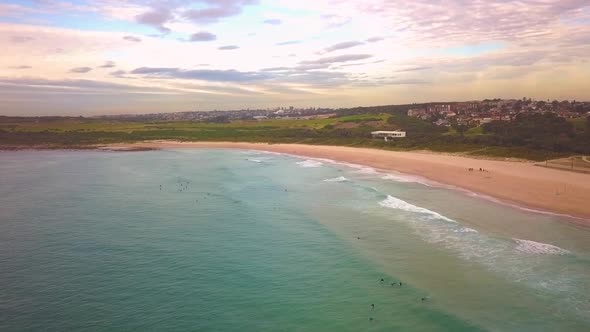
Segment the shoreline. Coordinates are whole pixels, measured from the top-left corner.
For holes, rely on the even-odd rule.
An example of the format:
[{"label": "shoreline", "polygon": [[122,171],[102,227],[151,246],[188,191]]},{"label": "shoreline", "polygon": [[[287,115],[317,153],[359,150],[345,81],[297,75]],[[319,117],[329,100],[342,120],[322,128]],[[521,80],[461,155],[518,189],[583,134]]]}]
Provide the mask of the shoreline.
[{"label": "shoreline", "polygon": [[[97,151],[144,151],[162,149],[187,148],[211,148],[256,150],[288,154],[304,157],[323,159],[371,167],[384,172],[392,171],[420,177],[446,188],[461,191],[466,194],[476,196],[498,203],[532,212],[567,217],[574,224],[590,227],[590,174],[570,172],[562,170],[537,166],[534,162],[493,160],[419,151],[392,151],[341,146],[231,142],[192,142],[170,141],[147,141],[134,143],[118,143],[92,146],[88,148]],[[479,171],[480,167],[486,171]]]},{"label": "shoreline", "polygon": [[[290,154],[304,157],[325,159],[371,167],[385,172],[390,171],[419,176],[449,188],[458,190],[500,203],[538,213],[550,214],[572,218],[572,223],[590,227],[590,174],[578,173],[536,166],[534,162],[489,160],[442,154],[418,152],[394,151],[338,146],[225,142],[148,141],[139,143],[105,145],[99,148],[114,150],[142,148],[164,149],[169,148],[217,148],[257,150]],[[479,171],[479,167],[487,171]]]}]

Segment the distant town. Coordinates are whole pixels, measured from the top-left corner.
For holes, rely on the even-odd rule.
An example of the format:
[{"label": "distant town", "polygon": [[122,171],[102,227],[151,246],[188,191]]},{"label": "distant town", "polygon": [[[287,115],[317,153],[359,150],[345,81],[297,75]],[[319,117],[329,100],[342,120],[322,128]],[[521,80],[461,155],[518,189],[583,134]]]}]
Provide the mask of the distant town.
[{"label": "distant town", "polygon": [[571,119],[590,115],[590,102],[564,101],[540,101],[524,98],[522,99],[512,99],[506,100],[498,99],[451,103],[434,103],[411,109],[407,111],[407,115],[431,122],[439,126],[449,126],[454,123],[461,125],[476,126],[493,121],[513,121],[519,113],[554,113],[563,118]]},{"label": "distant town", "polygon": [[[455,102],[437,102],[408,105],[407,116],[421,119],[432,123],[438,126],[465,125],[471,127],[477,126],[494,121],[513,121],[519,113],[554,113],[563,118],[570,119],[590,116],[590,102],[570,101],[552,101],[534,100],[530,98],[521,99],[487,99],[479,101]],[[299,108],[291,106],[268,109],[249,109],[222,111],[197,111],[132,115],[113,115],[96,117],[106,119],[118,119],[132,121],[189,121],[226,122],[234,120],[298,119],[304,119],[327,118],[336,115],[341,109],[311,107],[307,108]]]}]

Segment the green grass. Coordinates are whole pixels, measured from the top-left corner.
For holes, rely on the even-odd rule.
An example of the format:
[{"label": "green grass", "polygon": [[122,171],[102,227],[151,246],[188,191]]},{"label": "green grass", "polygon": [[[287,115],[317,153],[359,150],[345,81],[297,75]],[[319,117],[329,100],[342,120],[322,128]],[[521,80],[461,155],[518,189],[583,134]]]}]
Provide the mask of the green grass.
[{"label": "green grass", "polygon": [[[364,147],[392,150],[429,150],[441,152],[460,153],[477,156],[510,157],[534,160],[543,160],[561,157],[568,154],[522,147],[488,146],[485,142],[489,135],[483,133],[482,128],[478,127],[469,129],[462,138],[453,128],[438,127],[418,119],[408,117],[400,113],[379,113],[375,112],[318,119],[271,119],[259,121],[233,121],[229,123],[212,123],[192,121],[155,122],[108,121],[100,119],[86,119],[72,118],[38,122],[25,119],[19,122],[6,121],[0,124],[0,147],[21,147],[40,146],[59,148],[68,147],[82,147],[95,144],[104,144],[120,142],[133,142],[145,140],[168,139],[187,141],[228,141],[317,144]],[[408,131],[408,138],[386,142],[370,138],[370,131],[382,129],[387,130],[399,127]],[[351,128],[350,123],[357,124]]]}]

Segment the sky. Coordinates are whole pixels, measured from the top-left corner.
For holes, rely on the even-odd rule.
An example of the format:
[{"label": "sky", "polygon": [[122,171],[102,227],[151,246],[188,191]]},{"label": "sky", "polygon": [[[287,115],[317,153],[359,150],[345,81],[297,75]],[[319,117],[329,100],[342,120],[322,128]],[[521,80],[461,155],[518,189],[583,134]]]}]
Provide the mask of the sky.
[{"label": "sky", "polygon": [[436,101],[460,101],[490,98],[514,98],[590,100],[590,0],[412,0],[160,0],[0,0],[0,115],[83,115],[171,112],[287,107],[350,107]]}]

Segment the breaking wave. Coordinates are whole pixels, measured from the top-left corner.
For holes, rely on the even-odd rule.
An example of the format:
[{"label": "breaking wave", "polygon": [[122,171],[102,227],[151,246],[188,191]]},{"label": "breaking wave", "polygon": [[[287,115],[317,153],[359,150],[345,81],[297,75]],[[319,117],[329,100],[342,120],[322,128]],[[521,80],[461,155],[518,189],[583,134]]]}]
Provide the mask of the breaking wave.
[{"label": "breaking wave", "polygon": [[324,164],[322,162],[315,160],[308,159],[308,160],[297,162],[296,164],[302,167],[307,168],[315,168],[320,167]]},{"label": "breaking wave", "polygon": [[343,176],[339,176],[341,177],[332,178],[323,180],[325,182],[344,182],[349,180]]},{"label": "breaking wave", "polygon": [[381,205],[381,206],[394,209],[402,210],[410,212],[419,213],[436,219],[440,219],[451,222],[457,222],[440,214],[436,212],[417,206],[411,204],[407,202],[392,196],[388,195],[386,199],[378,203]]},{"label": "breaking wave", "polygon": [[513,239],[517,245],[515,249],[521,252],[531,254],[541,254],[560,255],[569,254],[570,251],[561,248],[550,244],[535,242],[535,241],[519,239]]}]

